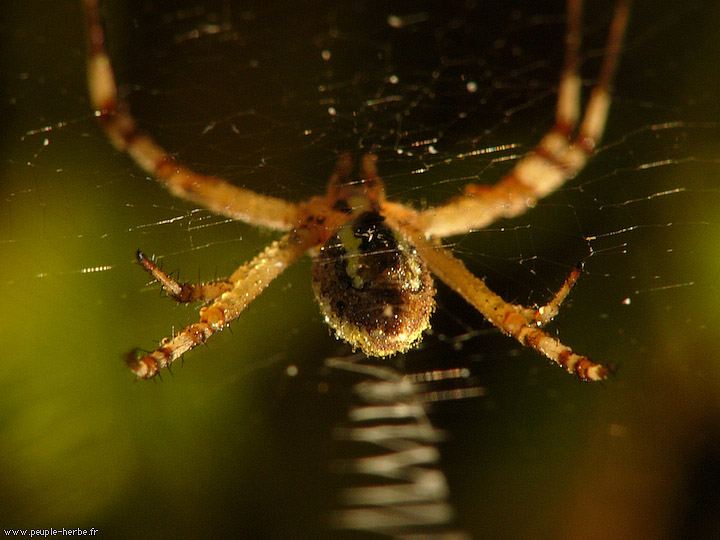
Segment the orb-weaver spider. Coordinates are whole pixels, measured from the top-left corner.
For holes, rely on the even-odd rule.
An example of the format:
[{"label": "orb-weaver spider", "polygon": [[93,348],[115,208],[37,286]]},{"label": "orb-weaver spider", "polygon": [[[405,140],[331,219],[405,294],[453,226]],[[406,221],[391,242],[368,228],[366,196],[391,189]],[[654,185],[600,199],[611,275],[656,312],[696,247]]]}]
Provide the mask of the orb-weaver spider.
[{"label": "orb-weaver spider", "polygon": [[455,290],[501,331],[542,354],[583,380],[602,380],[608,376],[608,368],[579,355],[542,329],[555,315],[580,274],[576,268],[546,306],[532,308],[506,302],[439,243],[441,238],[482,228],[498,219],[518,216],[579,173],[593,153],[603,133],[610,102],[610,89],[627,24],[630,0],[617,1],[602,64],[582,120],[580,116],[581,79],[578,73],[582,0],[568,0],[566,51],[558,95],[555,124],[536,147],[494,186],[468,184],[462,194],[438,206],[419,211],[399,203],[388,201],[372,155],[362,158],[360,181],[351,181],[352,164],[348,154],[341,154],[325,194],[297,204],[237,187],[221,179],[197,174],[178,162],[138,128],[125,103],[119,98],[107,49],[97,0],[85,0],[88,40],[88,76],[90,97],[99,121],[115,147],[128,153],[142,169],[153,175],[174,194],[225,216],[286,233],[225,280],[202,284],[180,284],[139,251],[138,260],[172,298],[180,302],[204,301],[199,321],[164,341],[156,351],[142,357],[133,354],[127,362],[138,377],[150,378],[185,353],[229,325],[270,282],[304,253],[313,255],[313,287],[324,318],[337,335],[370,356],[383,356],[405,351],[418,342],[434,311],[434,286],[431,273]]}]

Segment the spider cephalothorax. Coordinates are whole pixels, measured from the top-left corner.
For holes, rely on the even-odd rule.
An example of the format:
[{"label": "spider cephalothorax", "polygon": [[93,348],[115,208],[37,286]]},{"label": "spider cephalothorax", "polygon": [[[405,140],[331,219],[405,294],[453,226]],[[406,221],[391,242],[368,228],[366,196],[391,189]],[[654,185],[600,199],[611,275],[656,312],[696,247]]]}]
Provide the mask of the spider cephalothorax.
[{"label": "spider cephalothorax", "polygon": [[610,370],[574,352],[542,328],[555,316],[581,272],[574,268],[559,291],[545,306],[528,307],[508,302],[492,291],[439,241],[444,237],[471,232],[500,219],[518,216],[580,172],[595,149],[603,133],[610,103],[610,90],[628,18],[630,0],[618,0],[610,28],[605,55],[583,117],[580,112],[582,80],[578,72],[582,0],[568,0],[566,51],[558,95],[554,126],[514,168],[494,185],[467,185],[463,193],[435,207],[419,210],[386,200],[382,182],[376,173],[374,156],[364,156],[360,181],[350,182],[350,158],[342,153],[325,194],[297,204],[241,188],[218,178],[200,175],[183,166],[138,128],[125,103],[118,96],[110,59],[107,54],[98,0],[85,0],[88,41],[88,76],[90,96],[100,122],[113,144],[133,157],[137,164],[164,184],[173,194],[225,216],[286,233],[227,279],[203,284],[181,284],[166,274],[155,263],[138,251],[138,260],[172,297],[181,302],[204,301],[199,320],[161,343],[161,347],[148,355],[132,355],[127,362],[138,377],[151,378],[185,353],[231,323],[264,288],[298,258],[308,252],[314,257],[313,286],[325,319],[338,335],[371,356],[383,356],[406,350],[419,340],[434,310],[434,285],[430,272],[465,299],[501,331],[542,354],[583,380],[603,380]]}]

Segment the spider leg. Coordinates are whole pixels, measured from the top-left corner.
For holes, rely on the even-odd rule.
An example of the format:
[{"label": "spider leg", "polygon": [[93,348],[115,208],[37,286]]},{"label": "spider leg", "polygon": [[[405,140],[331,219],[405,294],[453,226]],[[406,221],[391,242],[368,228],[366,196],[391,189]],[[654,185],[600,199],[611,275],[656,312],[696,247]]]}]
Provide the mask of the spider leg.
[{"label": "spider leg", "polygon": [[577,125],[581,110],[581,90],[582,82],[579,72],[579,51],[582,35],[581,29],[583,0],[568,0],[565,42],[565,53],[561,78],[559,86],[555,115],[555,124],[552,129],[570,135]]},{"label": "spider leg", "polygon": [[533,313],[533,317],[537,325],[541,327],[548,323],[558,314],[560,306],[568,295],[570,291],[577,281],[584,265],[581,263],[570,273],[561,287],[548,303],[535,309],[530,309]]},{"label": "spider leg", "polygon": [[204,283],[181,283],[166,273],[152,260],[147,257],[142,251],[138,250],[136,254],[138,261],[147,272],[162,285],[163,290],[172,298],[178,302],[183,303],[188,303],[196,301],[203,301],[207,302],[216,299],[224,293],[232,290],[235,283],[232,278]]},{"label": "spider leg", "polygon": [[298,258],[315,245],[315,240],[311,235],[294,232],[287,234],[279,240],[274,242],[251,261],[237,269],[230,278],[233,283],[233,288],[223,293],[210,304],[201,308],[199,322],[192,324],[171,338],[164,339],[160,348],[146,356],[138,358],[131,355],[128,359],[128,365],[138,378],[152,378],[178,358],[229,325],[269,284],[273,280]]},{"label": "spider leg", "polygon": [[98,0],[85,0],[85,7],[88,49],[87,58],[87,73],[90,98],[97,118],[113,145],[119,150],[125,152],[145,171],[159,180],[174,195],[201,205],[218,214],[259,226],[286,231],[291,229],[296,222],[297,206],[290,202],[237,187],[224,180],[215,177],[201,175],[178,163],[148,135],[141,131],[129,111],[128,105],[119,97],[111,62],[107,53]]},{"label": "spider leg", "polygon": [[578,55],[582,1],[568,0],[568,18],[565,61],[559,89],[555,124],[535,148],[494,186],[469,184],[462,195],[420,213],[418,223],[429,236],[444,237],[482,228],[501,218],[511,218],[523,213],[541,199],[557,189],[580,172],[599,143],[603,133],[611,100],[610,89],[618,61],[629,16],[630,0],[617,0],[609,32],[604,57],[596,84],[592,91],[577,133],[573,136],[578,119],[581,81],[578,72]]},{"label": "spider leg", "polygon": [[560,305],[577,279],[580,269],[575,270],[549,304],[538,309],[531,308],[507,302],[488,288],[484,282],[467,270],[463,263],[442,246],[426,238],[425,234],[411,225],[393,220],[394,225],[419,252],[427,264],[431,272],[453,289],[480,312],[485,318],[504,333],[518,340],[521,344],[537,351],[583,381],[596,381],[606,379],[610,372],[607,367],[593,362],[586,357],[575,353],[567,346],[541,329],[542,324],[549,321],[557,312]]}]

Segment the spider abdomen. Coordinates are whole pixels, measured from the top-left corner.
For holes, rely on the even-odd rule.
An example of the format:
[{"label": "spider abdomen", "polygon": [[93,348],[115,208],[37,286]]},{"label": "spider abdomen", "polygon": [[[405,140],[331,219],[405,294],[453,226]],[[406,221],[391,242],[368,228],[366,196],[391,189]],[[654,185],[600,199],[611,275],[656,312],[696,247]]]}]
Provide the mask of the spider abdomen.
[{"label": "spider abdomen", "polygon": [[384,356],[407,350],[415,344],[429,325],[429,320],[435,305],[433,280],[426,266],[414,248],[391,229],[380,214],[372,209],[357,215],[336,231],[321,248],[313,267],[313,287],[319,304],[326,321],[335,331],[338,336],[370,356]]}]

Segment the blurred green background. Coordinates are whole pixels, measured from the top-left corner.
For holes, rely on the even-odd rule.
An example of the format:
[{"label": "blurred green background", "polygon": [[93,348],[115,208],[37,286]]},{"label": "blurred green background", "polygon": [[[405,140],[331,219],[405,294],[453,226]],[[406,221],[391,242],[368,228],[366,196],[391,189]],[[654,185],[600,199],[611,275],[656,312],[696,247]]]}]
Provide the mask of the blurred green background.
[{"label": "blurred green background", "polygon": [[[134,383],[121,358],[134,346],[152,349],[159,338],[195,319],[197,310],[162,298],[133,261],[136,248],[155,255],[187,281],[226,275],[268,243],[273,235],[222,219],[173,198],[112,148],[94,122],[85,90],[80,2],[2,3],[0,37],[3,85],[0,168],[0,524],[3,529],[96,528],[102,538],[318,538],[326,510],[335,504],[327,467],[334,450],[329,430],[344,414],[328,393],[322,359],[348,351],[330,337],[313,304],[306,259],[278,279],[228,331],[217,336],[161,381]],[[441,286],[434,333],[403,360],[406,370],[468,365],[485,397],[435,406],[433,419],[450,434],[442,449],[460,524],[479,538],[720,538],[720,361],[718,339],[720,208],[720,81],[718,75],[720,8],[713,2],[667,2],[637,5],[606,138],[597,158],[578,179],[523,218],[453,241],[467,265],[507,298],[527,303],[546,301],[580,258],[586,261],[586,272],[552,329],[577,351],[619,366],[618,377],[602,385],[583,385],[493,332],[463,302]],[[144,128],[195,169],[227,177],[241,185],[295,200],[322,192],[338,152],[376,152],[391,196],[420,205],[452,196],[471,178],[493,183],[549,127],[562,48],[563,2],[476,3],[330,2],[196,2],[128,8],[110,2],[105,11],[118,78]],[[600,57],[611,1],[589,7],[584,67],[589,85]],[[388,24],[388,15],[420,15],[419,21],[397,29]],[[461,159],[460,154],[504,144],[516,148]]]}]

